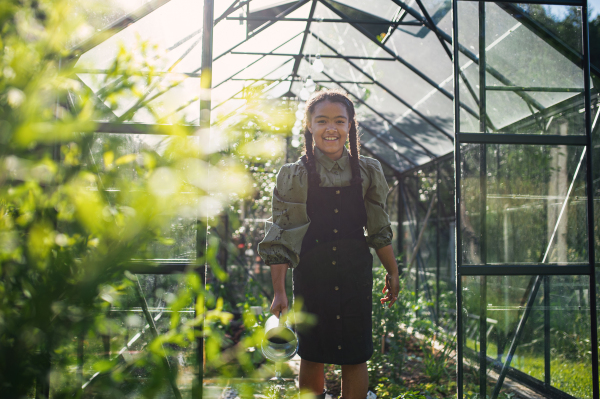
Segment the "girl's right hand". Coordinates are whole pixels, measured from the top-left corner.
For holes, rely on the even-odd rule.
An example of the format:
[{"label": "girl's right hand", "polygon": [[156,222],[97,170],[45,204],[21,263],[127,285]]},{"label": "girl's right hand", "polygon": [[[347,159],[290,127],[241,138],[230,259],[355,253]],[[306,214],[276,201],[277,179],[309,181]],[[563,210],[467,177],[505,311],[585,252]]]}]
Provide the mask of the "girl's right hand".
[{"label": "girl's right hand", "polygon": [[280,314],[284,314],[287,312],[288,308],[288,301],[286,293],[275,293],[275,295],[270,309],[271,313],[275,315],[279,318]]}]

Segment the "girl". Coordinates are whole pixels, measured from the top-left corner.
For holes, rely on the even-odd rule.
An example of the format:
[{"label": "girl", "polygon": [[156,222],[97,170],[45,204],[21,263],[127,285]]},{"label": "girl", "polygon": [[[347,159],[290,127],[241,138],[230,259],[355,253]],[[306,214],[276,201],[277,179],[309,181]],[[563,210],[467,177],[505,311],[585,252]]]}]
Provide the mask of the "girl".
[{"label": "girl", "polygon": [[[309,389],[319,397],[324,398],[324,363],[342,365],[342,394],[345,399],[365,399],[368,389],[368,372],[366,362],[373,353],[371,326],[372,300],[372,256],[368,248],[373,247],[388,273],[381,303],[388,302],[390,307],[396,301],[399,290],[398,269],[391,244],[392,234],[389,218],[384,209],[388,187],[379,162],[371,158],[359,156],[359,143],[354,105],[345,92],[336,90],[324,90],[315,93],[307,102],[304,121],[305,139],[305,155],[297,162],[283,166],[277,177],[277,184],[273,194],[273,224],[258,250],[265,263],[270,265],[275,296],[270,311],[277,315],[288,310],[288,301],[285,289],[285,276],[288,268],[293,268],[293,298],[303,298],[303,311],[316,315],[317,323],[308,329],[298,331],[300,364],[300,388]],[[344,147],[348,139],[350,146],[350,152]],[[366,226],[368,237],[363,233]]]}]

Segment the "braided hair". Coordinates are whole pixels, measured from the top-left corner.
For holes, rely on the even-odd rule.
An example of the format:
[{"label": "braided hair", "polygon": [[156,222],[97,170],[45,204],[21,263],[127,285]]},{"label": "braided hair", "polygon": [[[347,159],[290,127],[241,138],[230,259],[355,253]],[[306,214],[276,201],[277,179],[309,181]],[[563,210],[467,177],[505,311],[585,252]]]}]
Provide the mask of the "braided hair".
[{"label": "braided hair", "polygon": [[360,185],[363,180],[360,173],[359,162],[359,155],[360,143],[357,130],[357,122],[355,109],[353,103],[346,92],[338,89],[325,89],[314,93],[306,102],[306,106],[303,124],[305,140],[304,148],[306,156],[309,183],[317,188],[321,182],[316,169],[316,161],[314,153],[313,138],[312,134],[308,128],[308,124],[317,104],[326,101],[343,104],[346,108],[351,126],[349,131],[350,155],[350,163],[352,174],[351,185]]}]

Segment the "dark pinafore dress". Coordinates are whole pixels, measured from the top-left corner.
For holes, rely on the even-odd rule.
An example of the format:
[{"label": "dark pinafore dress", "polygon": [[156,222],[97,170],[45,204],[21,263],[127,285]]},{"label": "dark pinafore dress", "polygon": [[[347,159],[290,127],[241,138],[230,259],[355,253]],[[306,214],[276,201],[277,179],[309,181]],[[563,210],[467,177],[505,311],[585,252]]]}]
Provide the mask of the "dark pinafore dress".
[{"label": "dark pinafore dress", "polygon": [[[307,213],[311,222],[302,242],[299,265],[293,270],[293,284],[294,300],[303,300],[303,311],[316,316],[316,324],[309,326],[298,326],[299,354],[301,358],[312,362],[343,365],[364,363],[370,358],[373,352],[372,331],[372,267],[373,261],[364,234],[367,218],[361,184],[342,187],[314,187],[309,183],[307,202]],[[301,158],[306,168],[306,156]]]}]

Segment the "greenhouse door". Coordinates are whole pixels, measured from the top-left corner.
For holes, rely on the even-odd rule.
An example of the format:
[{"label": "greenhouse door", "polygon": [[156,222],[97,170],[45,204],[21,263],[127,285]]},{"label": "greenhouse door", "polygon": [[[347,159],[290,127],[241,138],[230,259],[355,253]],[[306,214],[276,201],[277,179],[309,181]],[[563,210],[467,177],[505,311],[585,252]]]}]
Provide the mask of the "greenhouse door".
[{"label": "greenhouse door", "polygon": [[504,398],[508,385],[526,386],[549,397],[598,398],[598,356],[593,202],[592,133],[598,121],[597,92],[597,69],[590,70],[587,1],[551,1],[546,4],[453,0],[453,51],[454,61],[455,171],[458,397]]}]

